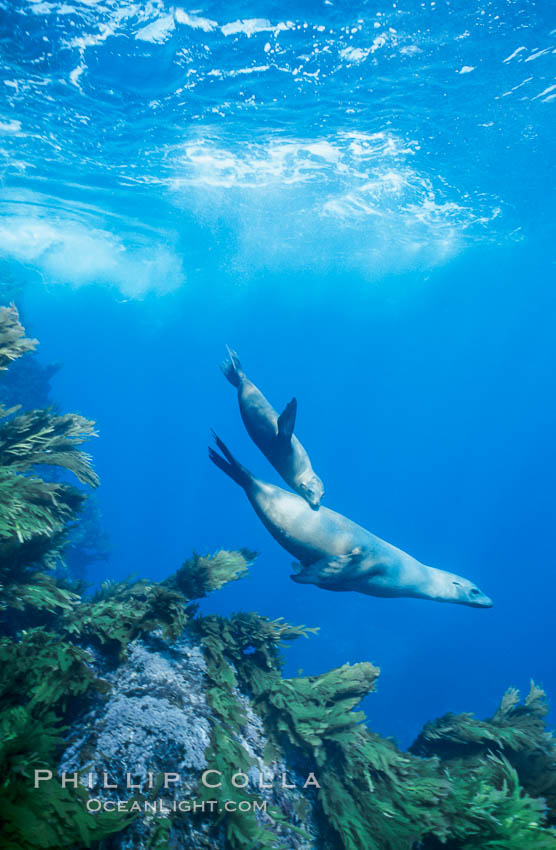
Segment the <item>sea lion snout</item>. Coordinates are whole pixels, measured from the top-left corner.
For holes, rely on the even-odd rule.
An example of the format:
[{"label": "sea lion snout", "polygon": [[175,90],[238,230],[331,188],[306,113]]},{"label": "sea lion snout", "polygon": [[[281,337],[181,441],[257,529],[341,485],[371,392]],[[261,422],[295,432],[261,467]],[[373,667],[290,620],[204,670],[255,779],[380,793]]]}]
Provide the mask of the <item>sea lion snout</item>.
[{"label": "sea lion snout", "polygon": [[493,601],[477,587],[475,586],[470,588],[468,596],[468,603],[471,607],[488,608],[493,606]]},{"label": "sea lion snout", "polygon": [[300,493],[314,510],[317,510],[320,506],[324,493],[324,487],[320,478],[315,473],[308,481],[300,483],[298,488]]},{"label": "sea lion snout", "polygon": [[474,584],[459,577],[451,582],[455,591],[455,597],[452,601],[458,602],[469,606],[479,608],[488,608],[493,606],[493,600],[485,594]]},{"label": "sea lion snout", "polygon": [[481,593],[480,598],[476,601],[472,601],[468,603],[471,607],[488,608],[493,607],[493,602],[491,598]]}]

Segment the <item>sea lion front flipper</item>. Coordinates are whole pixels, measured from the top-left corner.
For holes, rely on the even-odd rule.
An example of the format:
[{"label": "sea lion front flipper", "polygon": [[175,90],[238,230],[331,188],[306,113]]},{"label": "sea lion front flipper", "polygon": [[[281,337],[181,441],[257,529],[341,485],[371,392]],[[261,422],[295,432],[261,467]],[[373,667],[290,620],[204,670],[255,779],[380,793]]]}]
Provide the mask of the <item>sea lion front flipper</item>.
[{"label": "sea lion front flipper", "polygon": [[305,566],[298,563],[292,564],[296,572],[289,577],[294,581],[300,583],[325,584],[332,584],[339,579],[345,580],[355,569],[360,563],[365,554],[360,547],[356,547],[351,552],[328,559],[324,558]]},{"label": "sea lion front flipper", "polygon": [[290,443],[294,431],[297,409],[297,401],[295,396],[286,406],[278,418],[277,424],[278,428],[278,438],[285,443]]}]

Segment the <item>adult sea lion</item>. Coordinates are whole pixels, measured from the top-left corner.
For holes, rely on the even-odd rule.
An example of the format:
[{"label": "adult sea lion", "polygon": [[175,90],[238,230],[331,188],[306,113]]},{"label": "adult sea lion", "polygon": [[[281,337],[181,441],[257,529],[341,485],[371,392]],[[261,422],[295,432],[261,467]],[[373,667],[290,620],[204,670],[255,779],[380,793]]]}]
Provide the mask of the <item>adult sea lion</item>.
[{"label": "adult sea lion", "polygon": [[299,572],[291,577],[295,582],[315,584],[321,588],[338,591],[355,591],[373,596],[390,597],[414,597],[463,604],[474,607],[491,607],[492,601],[470,581],[455,574],[427,566],[338,513],[324,507],[315,512],[298,495],[258,479],[237,461],[222,441],[214,434],[218,446],[224,457],[209,447],[209,458],[222,470],[244,489],[255,511],[267,529],[282,547],[299,560]]},{"label": "adult sea lion", "polygon": [[251,438],[286,482],[315,509],[318,509],[324,492],[322,481],[314,472],[307,453],[293,432],[296,418],[297,402],[294,397],[279,416],[259,389],[246,377],[236,352],[227,347],[229,358],[221,364],[222,371],[231,384],[238,389],[238,398],[242,419]]}]

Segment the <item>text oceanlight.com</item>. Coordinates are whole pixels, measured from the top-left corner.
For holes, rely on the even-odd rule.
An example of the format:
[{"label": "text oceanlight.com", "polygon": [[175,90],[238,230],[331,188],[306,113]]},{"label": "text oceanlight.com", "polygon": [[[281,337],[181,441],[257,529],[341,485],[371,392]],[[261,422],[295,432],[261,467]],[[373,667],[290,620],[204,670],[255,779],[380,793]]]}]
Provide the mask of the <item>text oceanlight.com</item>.
[{"label": "text oceanlight.com", "polygon": [[160,799],[153,801],[141,800],[103,800],[99,798],[91,798],[86,803],[86,808],[90,813],[103,812],[137,813],[142,812],[151,814],[166,815],[178,812],[185,813],[218,813],[223,811],[230,812],[267,812],[267,801],[249,800],[228,800],[224,801],[208,800],[166,800]]},{"label": "text oceanlight.com", "polygon": [[[168,815],[174,813],[267,812],[267,801],[253,798],[218,800],[193,799],[170,799],[160,798],[147,800],[142,797],[145,791],[151,790],[156,794],[160,790],[177,790],[182,779],[179,773],[171,772],[159,773],[149,772],[145,775],[127,771],[124,783],[113,782],[107,772],[64,772],[57,776],[50,769],[34,769],[34,788],[38,788],[45,782],[59,782],[63,788],[86,788],[113,792],[123,790],[140,792],[127,799],[105,799],[99,796],[91,797],[84,802],[90,813],[103,812],[137,813],[142,812],[157,815]],[[314,773],[310,772],[303,778],[296,777],[293,782],[285,772],[271,778],[253,770],[249,775],[239,770],[227,776],[217,769],[206,769],[199,778],[200,784],[207,789],[233,788],[242,791],[251,786],[250,791],[270,790],[274,788],[293,789],[298,787],[319,789],[320,785]]]}]

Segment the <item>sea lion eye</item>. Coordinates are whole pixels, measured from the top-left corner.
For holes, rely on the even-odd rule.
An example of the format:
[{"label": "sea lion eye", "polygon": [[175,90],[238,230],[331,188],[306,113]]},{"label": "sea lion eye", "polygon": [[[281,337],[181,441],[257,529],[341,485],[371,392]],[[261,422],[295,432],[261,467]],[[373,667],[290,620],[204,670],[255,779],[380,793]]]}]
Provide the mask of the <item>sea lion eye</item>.
[{"label": "sea lion eye", "polygon": [[479,594],[479,590],[475,587],[471,589],[470,592],[471,595],[475,596]]}]

